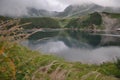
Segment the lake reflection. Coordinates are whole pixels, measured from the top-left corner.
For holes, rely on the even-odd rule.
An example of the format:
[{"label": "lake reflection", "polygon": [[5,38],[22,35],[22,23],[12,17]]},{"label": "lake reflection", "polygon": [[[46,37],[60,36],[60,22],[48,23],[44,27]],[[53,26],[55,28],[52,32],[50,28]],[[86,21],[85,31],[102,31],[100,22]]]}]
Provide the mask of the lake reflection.
[{"label": "lake reflection", "polygon": [[[118,36],[108,36],[104,34],[106,33],[97,33],[97,34],[85,32],[77,31],[53,31],[51,32],[39,32],[33,35],[29,38],[29,41],[25,41],[24,40],[23,45],[27,46],[32,49],[34,50],[41,51],[48,54],[53,54],[61,57],[67,60],[68,61],[78,61],[83,63],[94,64],[99,64],[105,62],[111,62],[115,61],[116,57],[120,57],[120,37]],[[111,34],[109,35],[113,35],[115,34]]]}]

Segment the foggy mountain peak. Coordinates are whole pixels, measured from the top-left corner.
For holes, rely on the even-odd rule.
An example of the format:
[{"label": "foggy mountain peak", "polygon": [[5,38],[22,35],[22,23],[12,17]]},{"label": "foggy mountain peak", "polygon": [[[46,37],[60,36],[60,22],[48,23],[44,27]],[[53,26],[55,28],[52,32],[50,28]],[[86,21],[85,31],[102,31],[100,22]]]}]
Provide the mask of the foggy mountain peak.
[{"label": "foggy mountain peak", "polygon": [[[51,0],[47,0],[43,1],[44,0],[36,1],[37,2],[33,1],[26,0],[23,2],[29,2],[27,3],[22,3],[23,0],[21,1],[16,1],[12,0],[8,5],[4,7],[4,5],[8,2],[4,2],[8,0],[3,0],[1,1],[0,2],[0,15],[6,16],[19,17],[23,16],[32,17],[68,17],[74,15],[81,15],[86,14],[97,11],[99,12],[103,11],[112,12],[118,12],[116,13],[120,12],[120,8],[116,7],[106,7],[99,4],[93,1],[89,2],[89,0],[85,1],[73,1],[73,4],[72,1],[68,2],[56,0],[52,0],[56,2],[51,2]],[[15,3],[14,4],[16,3],[17,6],[11,4]],[[34,4],[34,5],[32,4],[33,2]],[[43,3],[44,1],[44,5]]]}]

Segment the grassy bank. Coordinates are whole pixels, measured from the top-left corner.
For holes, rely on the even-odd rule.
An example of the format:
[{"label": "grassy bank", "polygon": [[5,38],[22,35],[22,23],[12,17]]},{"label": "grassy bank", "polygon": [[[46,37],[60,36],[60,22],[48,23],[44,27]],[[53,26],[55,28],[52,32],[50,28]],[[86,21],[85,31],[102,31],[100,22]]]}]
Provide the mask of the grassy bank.
[{"label": "grassy bank", "polygon": [[105,63],[101,65],[95,65],[81,64],[80,62],[76,62],[72,63],[73,62],[67,62],[64,60],[60,58],[50,55],[44,55],[38,52],[34,51],[32,51],[28,49],[27,48],[17,44],[18,43],[13,43],[1,40],[0,43],[0,76],[0,80],[108,80],[106,79],[113,80],[119,80],[118,77],[120,77],[120,69],[115,65],[117,64],[111,63]]}]

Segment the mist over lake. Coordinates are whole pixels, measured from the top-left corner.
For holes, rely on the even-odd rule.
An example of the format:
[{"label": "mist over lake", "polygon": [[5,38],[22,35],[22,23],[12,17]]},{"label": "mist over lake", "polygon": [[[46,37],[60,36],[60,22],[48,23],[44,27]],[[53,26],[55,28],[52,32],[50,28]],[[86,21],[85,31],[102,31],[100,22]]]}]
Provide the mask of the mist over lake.
[{"label": "mist over lake", "polygon": [[29,47],[30,48],[34,50],[41,51],[45,54],[50,54],[58,56],[65,59],[65,60],[74,62],[78,62],[90,64],[100,64],[104,62],[113,62],[118,58],[120,57],[120,46],[119,48],[120,42],[120,37],[115,33],[108,33],[102,32],[98,33],[94,33],[79,31],[59,30],[61,31],[54,31],[38,32],[30,37],[28,41],[23,41],[22,44]]}]

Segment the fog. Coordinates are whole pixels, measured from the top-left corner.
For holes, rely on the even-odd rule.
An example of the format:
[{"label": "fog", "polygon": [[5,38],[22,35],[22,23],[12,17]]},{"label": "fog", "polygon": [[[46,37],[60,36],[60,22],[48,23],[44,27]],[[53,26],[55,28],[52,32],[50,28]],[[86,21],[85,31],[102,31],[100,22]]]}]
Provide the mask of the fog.
[{"label": "fog", "polygon": [[38,47],[34,50],[41,50],[46,53],[57,53],[64,50],[69,49],[64,43],[65,42],[59,41],[55,41],[57,42],[50,42],[43,44],[38,45]]},{"label": "fog", "polygon": [[16,16],[27,15],[27,8],[30,7],[36,8],[39,9],[45,9],[51,11],[63,11],[68,5],[73,4],[78,4],[80,5],[86,3],[93,3],[98,4],[104,6],[120,7],[119,2],[120,4],[120,0],[0,0],[0,15],[7,15]]},{"label": "fog", "polygon": [[91,64],[102,64],[104,62],[115,62],[117,57],[120,57],[120,48],[118,47],[100,47],[102,48],[91,49],[93,50],[89,49],[77,49],[71,48],[68,50],[61,51],[58,55],[64,58],[66,59],[64,60],[76,62],[77,61],[82,63]]}]

